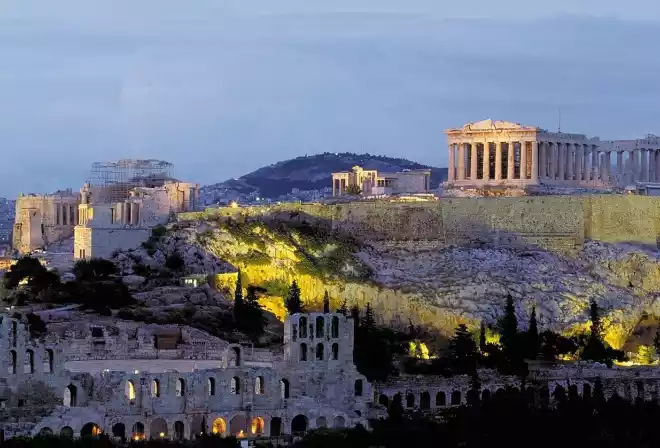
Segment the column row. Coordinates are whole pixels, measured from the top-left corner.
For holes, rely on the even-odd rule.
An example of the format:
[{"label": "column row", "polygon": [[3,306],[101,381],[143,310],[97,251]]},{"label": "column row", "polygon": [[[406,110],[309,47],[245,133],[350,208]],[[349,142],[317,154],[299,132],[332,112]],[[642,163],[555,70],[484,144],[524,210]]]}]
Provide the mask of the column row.
[{"label": "column row", "polygon": [[650,149],[642,148],[631,150],[621,150],[617,151],[616,171],[616,175],[618,183],[623,186],[639,182],[660,182],[660,149]]},{"label": "column row", "polygon": [[539,178],[543,180],[581,182],[602,179],[600,165],[600,156],[596,145],[579,143],[553,142],[539,142]]},{"label": "column row", "polygon": [[506,180],[528,180],[534,183],[538,180],[538,147],[536,141],[524,141],[518,142],[511,141],[507,142],[466,142],[449,144],[449,168],[448,181],[462,181],[469,180],[473,182],[493,180],[497,181]]}]

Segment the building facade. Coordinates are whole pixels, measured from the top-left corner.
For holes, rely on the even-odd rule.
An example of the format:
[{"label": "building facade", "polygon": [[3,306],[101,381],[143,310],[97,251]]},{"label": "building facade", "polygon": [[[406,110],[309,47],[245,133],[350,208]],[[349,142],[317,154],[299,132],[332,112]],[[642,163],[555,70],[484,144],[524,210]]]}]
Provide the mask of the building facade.
[{"label": "building facade", "polygon": [[380,173],[376,170],[366,170],[358,166],[354,166],[351,171],[332,173],[332,196],[340,196],[359,193],[365,196],[378,196],[398,194],[421,194],[430,192],[430,179],[431,169],[417,170],[410,170],[393,173]]},{"label": "building facade", "polygon": [[34,340],[25,324],[7,315],[2,316],[0,345],[6,354],[0,374],[0,399],[5,423],[0,425],[7,432],[21,423],[23,434],[94,435],[104,433],[123,439],[192,439],[202,432],[242,437],[275,436],[304,432],[312,428],[353,426],[384,415],[382,410],[373,406],[373,387],[357,371],[353,362],[353,322],[341,314],[310,313],[292,315],[285,323],[284,351],[278,353],[244,344],[231,344],[189,327],[147,325],[129,322],[66,322],[49,325],[49,332],[44,341]]}]

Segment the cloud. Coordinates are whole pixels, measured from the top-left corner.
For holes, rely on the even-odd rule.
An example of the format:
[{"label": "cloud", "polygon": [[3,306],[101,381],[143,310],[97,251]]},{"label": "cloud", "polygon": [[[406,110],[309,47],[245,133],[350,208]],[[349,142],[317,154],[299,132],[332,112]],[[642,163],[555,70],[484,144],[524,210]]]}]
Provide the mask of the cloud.
[{"label": "cloud", "polygon": [[[272,2],[219,2],[204,0],[184,5],[173,1],[104,2],[20,0],[0,12],[0,129],[4,175],[0,180],[0,195],[14,195],[21,191],[47,191],[68,187],[78,188],[85,180],[92,162],[122,158],[162,158],[174,163],[179,177],[205,184],[220,181],[289,157],[323,151],[366,151],[410,158],[438,166],[446,164],[445,128],[490,117],[555,128],[560,107],[563,130],[608,138],[632,138],[660,130],[653,117],[660,95],[657,79],[660,62],[653,58],[660,38],[659,9],[654,3],[628,2],[625,9],[618,2],[560,1],[533,9],[518,1],[490,2],[470,2],[471,8],[422,0],[406,2],[354,0],[319,3],[284,0],[272,11]],[[580,16],[591,11],[600,11],[605,17]],[[564,11],[578,16],[552,16]]]}]

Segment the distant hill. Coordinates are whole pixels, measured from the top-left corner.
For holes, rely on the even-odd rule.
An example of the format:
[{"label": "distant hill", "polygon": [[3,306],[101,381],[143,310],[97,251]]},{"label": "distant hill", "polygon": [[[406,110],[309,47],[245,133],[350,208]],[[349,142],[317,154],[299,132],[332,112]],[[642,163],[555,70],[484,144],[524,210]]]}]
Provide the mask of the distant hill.
[{"label": "distant hill", "polygon": [[350,170],[354,166],[358,165],[366,169],[375,169],[382,172],[397,172],[406,169],[431,169],[431,188],[436,189],[439,183],[447,178],[447,168],[438,168],[417,163],[406,159],[367,154],[341,153],[325,153],[315,155],[298,157],[294,159],[279,162],[256,170],[237,179],[232,179],[216,184],[203,187],[202,190],[232,190],[242,194],[249,194],[258,191],[260,195],[264,197],[275,198],[291,192],[294,187],[303,190],[318,190],[331,186],[331,173]]}]

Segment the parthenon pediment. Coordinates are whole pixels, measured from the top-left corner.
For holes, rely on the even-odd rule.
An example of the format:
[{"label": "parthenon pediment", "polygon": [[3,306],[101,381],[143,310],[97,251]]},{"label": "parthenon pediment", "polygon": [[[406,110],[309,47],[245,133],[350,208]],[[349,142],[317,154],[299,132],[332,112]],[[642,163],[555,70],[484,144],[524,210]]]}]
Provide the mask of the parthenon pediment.
[{"label": "parthenon pediment", "polygon": [[473,123],[469,123],[464,126],[464,130],[485,130],[508,129],[517,129],[517,130],[525,128],[525,127],[518,123],[497,120],[487,119],[477,122]]}]

